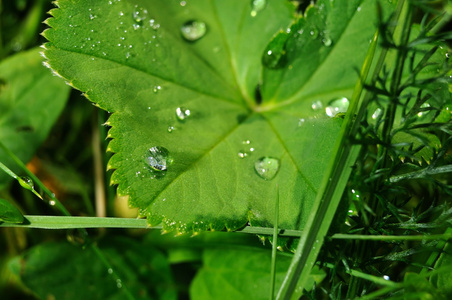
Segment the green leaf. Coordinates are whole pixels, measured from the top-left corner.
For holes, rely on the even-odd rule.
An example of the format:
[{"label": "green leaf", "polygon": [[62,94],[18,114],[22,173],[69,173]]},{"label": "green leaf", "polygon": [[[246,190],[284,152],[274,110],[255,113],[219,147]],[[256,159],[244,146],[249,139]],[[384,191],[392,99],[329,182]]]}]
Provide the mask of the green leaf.
[{"label": "green leaf", "polygon": [[[62,80],[52,75],[50,71],[42,65],[43,61],[39,53],[40,49],[36,48],[13,56],[3,61],[0,65],[0,139],[4,145],[26,163],[33,155],[39,145],[43,142],[66,103],[70,89]],[[13,164],[13,160],[0,148],[0,161],[6,165],[16,173],[20,170]],[[0,185],[4,184],[11,178],[6,174],[0,171]]]},{"label": "green leaf", "polygon": [[13,205],[8,201],[0,198],[0,221],[4,222],[13,223],[23,223],[24,219],[24,218],[21,212]]},{"label": "green leaf", "polygon": [[165,258],[160,252],[149,246],[145,247],[133,240],[117,238],[100,245],[101,250],[112,264],[115,271],[121,277],[121,282],[116,281],[92,249],[88,247],[84,250],[68,243],[44,243],[28,250],[25,254],[10,261],[10,268],[32,292],[42,299],[127,299],[122,290],[122,286],[126,286],[137,299],[176,299],[177,293],[173,286],[169,266]]},{"label": "green leaf", "polygon": [[[252,297],[252,299],[269,299],[271,276],[270,277],[271,251],[261,251],[254,249],[250,250],[222,249],[214,249],[212,250],[205,250],[203,256],[203,266],[197,274],[191,285],[190,292],[191,299],[244,299]],[[291,256],[279,253],[277,258],[275,283],[277,288],[281,285],[291,260]],[[322,281],[325,276],[324,271],[317,268],[313,268],[310,278],[305,289],[310,290],[315,282],[318,283]]]},{"label": "green leaf", "polygon": [[[250,1],[185,1],[181,2],[143,1],[61,1],[57,2],[59,8],[51,11],[53,18],[46,20],[50,28],[43,33],[49,41],[45,46],[45,55],[51,68],[100,107],[113,113],[107,123],[111,128],[109,150],[115,153],[108,166],[113,169],[112,182],[118,185],[118,194],[130,195],[129,204],[139,208],[150,224],[163,223],[164,229],[181,232],[228,228],[233,231],[249,222],[253,225],[271,226],[274,215],[275,185],[280,185],[280,228],[297,229],[304,227],[343,119],[327,117],[325,110],[330,100],[350,98],[371,37],[375,30],[375,1],[324,0],[308,10],[306,18],[295,17],[292,5],[285,1],[268,1],[266,7],[253,8]],[[268,69],[262,66],[263,54],[269,52],[267,46],[274,36],[277,41],[277,49],[282,49],[287,58]],[[204,30],[200,23],[205,23],[205,35],[193,31],[187,41],[181,30]],[[294,30],[282,38],[276,35],[291,24]]]}]

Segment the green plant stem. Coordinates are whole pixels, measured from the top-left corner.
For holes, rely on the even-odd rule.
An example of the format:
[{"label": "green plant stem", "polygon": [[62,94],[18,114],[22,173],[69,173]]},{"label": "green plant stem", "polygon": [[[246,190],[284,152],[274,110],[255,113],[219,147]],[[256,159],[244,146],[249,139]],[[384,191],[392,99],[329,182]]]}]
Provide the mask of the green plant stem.
[{"label": "green plant stem", "polygon": [[102,153],[101,145],[100,134],[98,126],[99,120],[99,113],[95,111],[94,115],[94,119],[92,129],[92,143],[93,155],[94,175],[95,197],[95,209],[97,217],[106,217],[106,198],[104,170],[106,169],[103,158]]},{"label": "green plant stem", "polygon": [[370,69],[377,44],[378,30],[373,38],[360,74],[360,77],[355,86],[354,92],[338,139],[333,150],[334,155],[331,160],[322,182],[313,206],[313,212],[308,220],[289,268],[278,295],[277,299],[287,299],[300,297],[303,289],[295,287],[304,287],[319,252],[325,236],[339,204],[349,176],[351,172],[351,168],[355,161],[360,149],[359,145],[353,146],[349,140],[351,131],[354,125],[354,116],[359,106],[359,101],[363,88],[364,82]]},{"label": "green plant stem", "polygon": [[[383,47],[373,73],[370,83],[371,86],[376,86],[380,73],[385,64],[388,48]],[[361,278],[352,275],[347,290],[347,298],[351,298],[360,293],[362,281]],[[357,265],[369,254],[367,242],[356,243],[356,251],[357,255],[353,258],[353,263],[355,267]],[[370,102],[375,97],[374,92],[370,91],[367,91],[364,97],[364,99],[357,116],[357,120],[362,120]],[[391,19],[391,23],[396,23],[399,19],[405,5],[405,0],[399,0],[395,12]],[[381,147],[378,149],[379,157],[383,157],[383,164],[386,164],[385,159],[387,158],[386,147]],[[378,201],[374,194],[369,201],[370,205],[374,212]],[[383,126],[387,126],[387,129],[383,128],[383,132],[391,130],[394,119],[390,120],[387,120]],[[357,135],[360,124],[357,122],[351,133],[352,137],[358,136]],[[395,117],[395,109],[398,103],[392,103],[394,111],[387,112],[387,116],[390,115],[391,117]],[[388,30],[388,34],[393,35],[394,33],[399,27],[393,27]],[[375,163],[373,171],[379,164],[377,159],[377,163]],[[372,222],[371,220],[366,218],[368,225]],[[376,186],[382,183],[377,180]],[[389,138],[389,131],[386,136]]]},{"label": "green plant stem", "polygon": [[279,188],[278,184],[276,188],[277,192],[275,203],[275,217],[274,221],[273,242],[272,246],[271,267],[271,275],[270,273],[271,280],[271,284],[270,295],[269,299],[272,300],[274,299],[275,284],[276,272],[276,260],[277,248],[278,238],[279,210]]}]

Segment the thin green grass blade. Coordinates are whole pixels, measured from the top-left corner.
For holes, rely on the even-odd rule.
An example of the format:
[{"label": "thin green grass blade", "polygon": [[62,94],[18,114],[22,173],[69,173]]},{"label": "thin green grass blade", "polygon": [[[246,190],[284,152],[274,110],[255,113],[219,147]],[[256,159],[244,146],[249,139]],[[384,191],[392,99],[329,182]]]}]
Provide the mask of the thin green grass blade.
[{"label": "thin green grass blade", "polygon": [[378,30],[374,36],[361,71],[360,78],[357,83],[343,124],[341,130],[340,137],[335,146],[333,153],[335,153],[330,162],[329,167],[323,180],[315,201],[313,213],[309,219],[301,237],[299,244],[282,286],[278,294],[277,299],[284,299],[299,298],[302,293],[302,289],[306,282],[320,250],[324,238],[330,225],[340,201],[344,189],[351,171],[351,167],[354,163],[360,148],[359,146],[353,146],[348,143],[348,138],[354,123],[354,117],[357,111],[364,83],[371,67],[377,44]]}]

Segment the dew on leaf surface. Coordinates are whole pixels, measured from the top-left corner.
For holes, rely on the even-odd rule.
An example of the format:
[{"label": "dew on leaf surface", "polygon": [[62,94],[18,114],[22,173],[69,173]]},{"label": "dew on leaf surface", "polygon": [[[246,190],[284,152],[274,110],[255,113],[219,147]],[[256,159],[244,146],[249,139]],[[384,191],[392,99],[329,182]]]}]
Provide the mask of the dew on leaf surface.
[{"label": "dew on leaf surface", "polygon": [[285,50],[279,49],[272,49],[274,50],[269,50],[263,55],[262,60],[263,64],[267,67],[271,69],[275,69],[283,65],[284,65],[285,57],[286,53]]},{"label": "dew on leaf surface", "polygon": [[195,20],[191,20],[183,24],[181,28],[181,33],[184,39],[191,42],[198,40],[204,36],[206,34],[207,28],[206,24],[204,22]]},{"label": "dew on leaf surface", "polygon": [[322,39],[322,41],[324,45],[324,46],[328,47],[332,45],[332,39],[328,37],[326,37]]},{"label": "dew on leaf surface", "polygon": [[248,153],[245,151],[239,151],[238,154],[239,159],[240,158],[244,158],[248,156]]},{"label": "dew on leaf surface", "polygon": [[262,157],[257,160],[256,161],[254,165],[256,173],[260,177],[265,180],[272,180],[276,175],[279,170],[280,166],[280,162],[279,159],[270,157]]},{"label": "dew on leaf surface", "polygon": [[316,111],[317,110],[318,110],[322,109],[323,105],[321,101],[320,100],[316,100],[318,101],[314,101],[311,105],[311,108]]},{"label": "dew on leaf surface", "polygon": [[183,107],[178,107],[176,110],[176,115],[179,120],[183,121],[190,116],[190,110]]},{"label": "dew on leaf surface", "polygon": [[316,39],[318,37],[319,33],[318,29],[316,27],[312,27],[309,33],[313,39]]},{"label": "dew on leaf surface", "polygon": [[147,10],[141,7],[135,6],[135,7],[132,13],[133,19],[136,21],[134,22],[140,23],[144,20],[146,19],[148,13]]},{"label": "dew on leaf surface", "polygon": [[167,130],[170,134],[171,133],[176,129],[172,126],[169,126]]},{"label": "dew on leaf surface", "polygon": [[251,3],[252,10],[251,12],[251,16],[254,17],[256,16],[258,12],[262,11],[266,6],[267,2],[267,0],[252,0]]},{"label": "dew on leaf surface", "polygon": [[330,102],[330,103],[325,109],[327,116],[332,117],[336,116],[339,113],[345,113],[347,110],[349,105],[349,101],[347,98],[343,97],[341,97]]},{"label": "dew on leaf surface", "polygon": [[153,92],[156,93],[157,93],[161,90],[161,86],[154,86],[153,88]]},{"label": "dew on leaf surface", "polygon": [[146,157],[146,161],[153,170],[158,171],[163,171],[167,170],[168,165],[172,162],[169,156],[169,152],[166,148],[159,146],[154,146],[156,147],[151,147],[148,151],[148,156]]}]

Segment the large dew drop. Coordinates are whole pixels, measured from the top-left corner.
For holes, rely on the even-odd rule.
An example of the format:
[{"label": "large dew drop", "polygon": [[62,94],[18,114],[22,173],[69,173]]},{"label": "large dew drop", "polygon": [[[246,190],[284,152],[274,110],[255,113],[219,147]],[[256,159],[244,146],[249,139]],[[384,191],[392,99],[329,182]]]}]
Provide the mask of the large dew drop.
[{"label": "large dew drop", "polygon": [[280,162],[279,159],[274,158],[270,157],[264,157],[257,159],[254,166],[256,172],[259,176],[260,177],[265,180],[272,180],[276,175],[279,170],[280,166]]},{"label": "large dew drop", "polygon": [[148,150],[148,156],[146,157],[146,161],[153,170],[158,171],[163,171],[167,170],[167,166],[170,164],[171,160],[169,157],[169,151],[165,148],[160,146],[156,146],[151,148]]},{"label": "large dew drop", "polygon": [[21,186],[29,190],[34,189],[34,183],[32,179],[31,178],[27,176],[23,176],[22,178],[21,176],[19,180],[18,180]]},{"label": "large dew drop", "polygon": [[207,28],[206,24],[205,23],[200,21],[193,20],[185,23],[181,28],[181,33],[184,39],[191,42],[195,41],[201,38],[206,34]]},{"label": "large dew drop", "polygon": [[341,98],[339,98],[330,102],[329,106],[327,106],[325,110],[328,117],[333,117],[340,113],[345,113],[347,110],[349,105],[349,101],[347,98],[343,97]]}]

